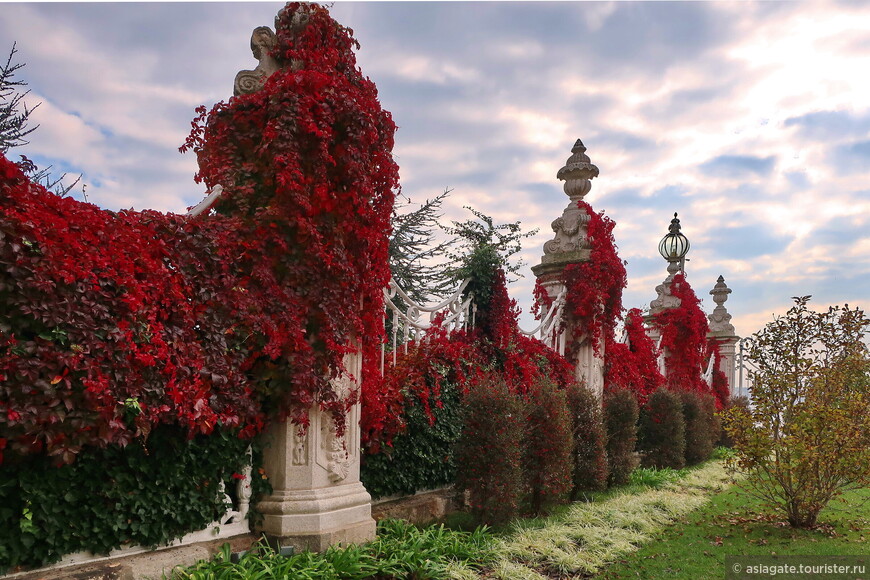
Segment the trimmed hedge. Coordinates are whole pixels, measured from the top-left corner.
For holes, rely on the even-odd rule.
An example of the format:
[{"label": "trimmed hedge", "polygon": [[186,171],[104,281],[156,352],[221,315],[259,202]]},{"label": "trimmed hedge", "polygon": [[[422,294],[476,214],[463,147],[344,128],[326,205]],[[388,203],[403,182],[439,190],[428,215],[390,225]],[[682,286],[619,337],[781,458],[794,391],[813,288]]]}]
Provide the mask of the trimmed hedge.
[{"label": "trimmed hedge", "polygon": [[572,499],[576,499],[580,491],[598,491],[606,489],[609,472],[607,452],[607,435],[605,428],[601,403],[594,393],[580,383],[574,382],[567,390],[568,407],[572,417],[573,435],[573,482]]},{"label": "trimmed hedge", "polygon": [[456,446],[457,484],[460,489],[469,491],[471,512],[479,521],[491,524],[502,523],[517,515],[525,490],[522,461],[523,457],[521,442],[525,433],[526,416],[522,400],[509,389],[508,384],[494,376],[489,379],[472,384],[465,398],[465,422],[462,434]]},{"label": "trimmed hedge", "polygon": [[604,394],[604,419],[607,436],[607,454],[610,466],[609,485],[622,485],[628,483],[631,472],[636,468],[637,464],[634,453],[637,441],[639,411],[635,395],[627,389],[621,389]]},{"label": "trimmed hedge", "polygon": [[700,394],[693,392],[680,392],[683,405],[683,413],[685,425],[685,459],[686,465],[694,465],[706,460],[711,456],[718,436],[716,429],[717,421],[714,416],[715,410],[715,397],[711,394]]},{"label": "trimmed hedge", "polygon": [[656,390],[649,398],[647,404],[640,413],[638,446],[642,454],[642,465],[646,467],[681,469],[685,466],[685,423],[683,413],[683,404],[679,394],[662,387]]},{"label": "trimmed hedge", "polygon": [[524,457],[524,473],[529,493],[529,503],[532,512],[537,515],[547,506],[563,502],[571,490],[573,466],[572,455],[573,447],[572,424],[566,393],[559,390],[555,384],[543,378],[535,384],[526,395],[526,410],[527,416],[525,437],[518,444],[522,446]]}]

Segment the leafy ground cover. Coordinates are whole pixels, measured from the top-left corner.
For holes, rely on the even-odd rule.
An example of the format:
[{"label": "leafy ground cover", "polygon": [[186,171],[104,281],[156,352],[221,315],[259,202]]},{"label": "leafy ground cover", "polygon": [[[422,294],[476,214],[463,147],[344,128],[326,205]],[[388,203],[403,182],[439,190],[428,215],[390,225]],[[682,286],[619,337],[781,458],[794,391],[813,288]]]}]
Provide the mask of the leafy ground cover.
[{"label": "leafy ground cover", "polygon": [[261,545],[241,557],[238,562],[232,562],[228,547],[212,561],[202,562],[185,570],[177,570],[171,578],[178,580],[262,580],[271,579],[321,580],[394,579],[474,578],[474,572],[487,562],[492,550],[493,537],[485,527],[471,532],[455,531],[439,525],[421,529],[400,520],[386,520],[379,523],[377,540],[362,546],[332,547],[322,554],[303,552],[287,557],[278,554],[266,545]]}]

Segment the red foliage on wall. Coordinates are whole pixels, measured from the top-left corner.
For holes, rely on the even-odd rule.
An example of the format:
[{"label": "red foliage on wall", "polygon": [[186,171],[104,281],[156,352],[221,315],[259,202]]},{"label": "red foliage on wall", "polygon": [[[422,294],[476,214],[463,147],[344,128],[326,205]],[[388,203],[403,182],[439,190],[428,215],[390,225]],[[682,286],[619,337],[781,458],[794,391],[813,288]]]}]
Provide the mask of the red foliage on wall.
[{"label": "red foliage on wall", "polygon": [[232,326],[217,316],[224,303],[233,304],[226,287],[220,249],[213,241],[218,229],[150,211],[111,212],[67,198],[62,198],[29,181],[6,157],[0,159],[0,301],[4,306],[0,323],[0,432],[15,453],[45,452],[69,463],[83,444],[125,444],[135,436],[145,436],[156,423],[174,423],[187,427],[191,434],[211,432],[216,425],[244,428],[243,435],[251,436],[261,428],[263,419],[254,390],[242,371],[244,359],[232,334]]},{"label": "red foliage on wall", "polygon": [[710,388],[702,378],[705,369],[707,336],[709,328],[707,318],[701,309],[699,300],[682,273],[675,275],[671,284],[671,293],[680,299],[680,305],[675,308],[664,309],[653,316],[653,323],[661,333],[661,347],[666,354],[666,386],[672,390],[694,391],[699,393],[710,392]]},{"label": "red foliage on wall", "polygon": [[214,206],[216,214],[190,219],[148,211],[109,212],[73,200],[60,198],[27,181],[15,165],[0,158],[0,300],[5,307],[0,314],[0,437],[8,453],[47,452],[69,462],[83,445],[124,444],[137,435],[144,437],[155,423],[177,423],[194,432],[208,433],[218,424],[240,428],[242,436],[251,436],[263,426],[263,409],[303,422],[312,403],[337,412],[338,421],[354,395],[342,400],[328,381],[341,371],[344,353],[380,342],[383,332],[382,291],[389,279],[387,252],[390,216],[399,173],[391,155],[395,125],[379,104],[375,85],[356,68],[351,32],[334,22],[324,7],[291,2],[278,16],[276,59],[286,67],[272,75],[260,91],[216,105],[208,116],[202,106],[184,148],[196,150],[200,164],[199,179],[226,189]]},{"label": "red foliage on wall", "polygon": [[595,213],[587,202],[579,201],[578,206],[585,209],[590,218],[587,231],[591,249],[589,261],[571,264],[564,269],[563,280],[567,290],[566,310],[574,319],[582,322],[596,353],[600,352],[601,345],[612,341],[615,324],[622,312],[622,291],[627,285],[627,277],[624,263],[617,254],[613,231],[616,223],[602,213]]},{"label": "red foliage on wall", "polygon": [[636,395],[639,407],[645,405],[649,395],[664,383],[664,378],[658,370],[658,349],[646,331],[641,311],[635,308],[628,311],[624,322],[629,344],[618,342],[610,342],[606,347],[605,382],[605,391],[612,392],[621,389],[627,389]]},{"label": "red foliage on wall", "polygon": [[449,381],[459,386],[465,392],[480,381],[488,381],[493,373],[516,395],[528,396],[530,388],[546,379],[564,390],[573,380],[573,368],[566,359],[536,339],[526,337],[520,333],[517,321],[518,312],[515,301],[508,297],[503,270],[499,270],[487,310],[488,326],[467,332],[454,332],[448,335],[444,328],[435,326],[428,331],[424,340],[400,348],[395,365],[387,364],[383,378],[378,373],[379,358],[373,352],[365,358],[366,369],[362,389],[362,440],[369,453],[376,453],[404,429],[402,414],[406,397],[412,393],[427,405],[438,405],[442,381]]},{"label": "red foliage on wall", "polygon": [[[269,343],[250,370],[281,409],[289,410],[298,422],[312,403],[340,412],[349,401],[338,401],[327,380],[340,372],[343,355],[359,347],[352,339],[364,344],[379,344],[383,333],[382,292],[390,277],[387,255],[391,213],[399,171],[391,156],[395,124],[378,103],[376,86],[358,70],[352,49],[356,44],[349,31],[332,20],[327,9],[315,4],[290,3],[280,12],[276,27],[278,44],[272,54],[285,67],[272,75],[260,91],[216,105],[205,119],[203,109],[185,146],[196,151],[201,169],[197,178],[226,189],[214,207],[219,214],[238,216],[246,243],[237,266],[256,283],[248,290],[259,294],[266,308],[257,319],[278,321],[291,312],[294,319],[277,326],[260,326]],[[279,292],[281,301],[268,300]]]},{"label": "red foliage on wall", "polygon": [[707,345],[707,360],[711,355],[713,358],[712,392],[715,397],[717,411],[727,407],[731,396],[727,376],[721,369],[722,355],[720,347],[720,342],[715,338],[709,338]]}]

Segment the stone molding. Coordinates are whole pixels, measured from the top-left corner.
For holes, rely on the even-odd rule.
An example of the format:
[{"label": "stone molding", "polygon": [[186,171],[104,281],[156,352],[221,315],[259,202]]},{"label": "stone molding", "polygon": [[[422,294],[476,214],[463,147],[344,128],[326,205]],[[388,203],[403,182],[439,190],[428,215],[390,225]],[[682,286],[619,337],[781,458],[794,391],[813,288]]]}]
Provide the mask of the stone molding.
[{"label": "stone molding", "polygon": [[554,238],[544,244],[541,264],[564,264],[589,260],[590,247],[588,236],[588,225],[590,218],[585,209],[581,208],[578,204],[591,189],[591,179],[599,175],[599,170],[585,153],[587,149],[579,138],[572,148],[572,154],[557,174],[558,179],[564,181],[563,190],[569,198],[568,206],[564,210],[562,216],[553,221],[551,226],[555,234]]}]

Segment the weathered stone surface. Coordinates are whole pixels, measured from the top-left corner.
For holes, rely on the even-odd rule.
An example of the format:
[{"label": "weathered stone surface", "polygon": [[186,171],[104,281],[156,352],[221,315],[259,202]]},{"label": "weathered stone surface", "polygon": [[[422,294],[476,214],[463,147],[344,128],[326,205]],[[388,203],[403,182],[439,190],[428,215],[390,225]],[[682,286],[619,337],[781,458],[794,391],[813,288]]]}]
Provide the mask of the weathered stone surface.
[{"label": "weathered stone surface", "polygon": [[239,536],[177,547],[169,547],[138,554],[116,556],[102,561],[75,565],[49,567],[25,573],[12,574],[3,577],[18,580],[160,580],[164,573],[168,576],[174,568],[179,566],[186,567],[211,558],[220,551],[222,546],[228,543],[234,552],[246,550],[258,541],[258,537],[251,534],[245,534]]},{"label": "weathered stone surface", "polygon": [[737,391],[739,387],[736,383],[736,346],[739,338],[736,334],[735,328],[730,322],[732,317],[724,305],[729,295],[732,291],[725,283],[724,277],[720,275],[715,286],[710,292],[716,305],[713,311],[709,316],[709,337],[715,338],[719,343],[721,358],[719,369],[726,375],[732,396],[739,395]]},{"label": "weathered stone surface", "polygon": [[557,173],[557,178],[565,182],[563,188],[570,200],[561,217],[552,222],[551,226],[555,234],[554,239],[544,243],[542,265],[552,263],[563,264],[588,260],[590,247],[587,232],[590,217],[584,208],[577,205],[591,189],[591,179],[599,175],[599,170],[585,153],[587,149],[579,138],[572,147],[572,154],[561,169]]},{"label": "weathered stone surface", "polygon": [[424,524],[440,520],[449,514],[462,509],[462,499],[453,487],[443,489],[420,492],[413,495],[395,498],[387,498],[372,503],[372,514],[375,520],[379,521],[385,519],[402,519],[415,524]]},{"label": "weathered stone surface", "polygon": [[720,275],[715,286],[710,292],[716,305],[713,311],[709,316],[709,324],[710,332],[718,335],[727,336],[734,335],[735,331],[734,327],[730,322],[732,317],[724,305],[727,300],[728,296],[732,291],[726,284],[722,275]]},{"label": "weathered stone surface", "polygon": [[254,70],[242,70],[237,73],[234,83],[234,95],[249,94],[261,89],[268,77],[280,68],[276,60],[270,55],[270,51],[277,45],[277,38],[274,32],[267,26],[262,26],[254,29],[251,39],[251,48],[253,56],[260,62]]},{"label": "weathered stone surface", "polygon": [[[332,417],[314,405],[309,412],[309,425],[306,431],[291,422],[274,423],[268,429],[264,439],[264,467],[274,491],[257,505],[264,518],[258,529],[283,545],[292,545],[299,550],[324,550],[332,543],[364,542],[374,538],[376,525],[371,515],[371,497],[360,482],[359,404],[352,407],[346,419],[347,429],[342,437],[337,435]],[[361,375],[361,355],[347,355],[344,362],[346,373],[334,383],[338,395],[342,396],[353,386],[354,378]]]}]

